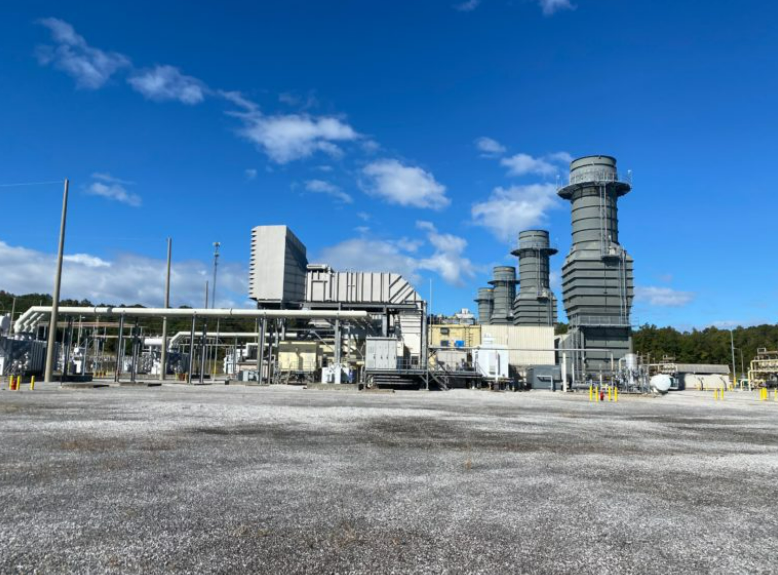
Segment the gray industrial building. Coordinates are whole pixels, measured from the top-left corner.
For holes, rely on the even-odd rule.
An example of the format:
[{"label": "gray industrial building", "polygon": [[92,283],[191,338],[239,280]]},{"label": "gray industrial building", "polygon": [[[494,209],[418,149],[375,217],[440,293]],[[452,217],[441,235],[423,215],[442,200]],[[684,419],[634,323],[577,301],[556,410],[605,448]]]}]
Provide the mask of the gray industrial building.
[{"label": "gray industrial building", "polygon": [[614,363],[631,351],[631,325],[630,316],[633,298],[633,260],[619,243],[618,226],[618,199],[631,191],[631,184],[620,178],[616,166],[616,159],[609,156],[587,156],[571,161],[569,183],[557,191],[559,196],[571,202],[572,224],[572,246],[562,269],[563,297],[570,328],[562,346],[569,349],[586,348],[586,352],[571,352],[576,373],[594,375],[612,371]]},{"label": "gray industrial building", "polygon": [[535,325],[554,326],[557,321],[557,301],[550,287],[550,267],[549,260],[550,256],[556,254],[558,250],[550,246],[548,230],[526,230],[519,233],[519,247],[511,253],[519,258],[519,292],[514,300],[513,309],[513,325]]}]

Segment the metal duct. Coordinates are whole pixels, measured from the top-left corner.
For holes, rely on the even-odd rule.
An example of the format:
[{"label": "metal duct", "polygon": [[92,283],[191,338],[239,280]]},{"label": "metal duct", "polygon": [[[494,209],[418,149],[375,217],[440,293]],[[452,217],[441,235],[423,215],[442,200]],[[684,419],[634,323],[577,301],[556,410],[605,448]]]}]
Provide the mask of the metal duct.
[{"label": "metal duct", "polygon": [[510,253],[519,258],[519,268],[520,288],[513,305],[513,325],[534,325],[555,326],[557,319],[557,306],[556,299],[550,288],[550,256],[556,254],[558,250],[550,246],[548,230],[526,230],[519,233],[519,247]]},{"label": "metal duct", "polygon": [[512,323],[512,312],[513,302],[515,298],[516,274],[516,268],[512,266],[498,266],[493,268],[493,279],[489,282],[493,287],[493,293],[494,297],[493,310],[490,323],[497,325],[506,325]]},{"label": "metal duct", "polygon": [[478,320],[481,325],[487,325],[491,323],[494,306],[494,292],[493,288],[479,288],[477,297],[474,301],[478,304]]},{"label": "metal duct", "polygon": [[[558,195],[572,203],[572,245],[563,267],[563,299],[570,323],[571,341],[584,342],[584,347],[611,350],[617,360],[629,352],[631,343],[630,315],[633,297],[633,260],[619,243],[617,201],[631,190],[631,184],[619,178],[615,158],[608,156],[588,156],[571,161],[569,184],[558,190]],[[581,373],[609,372],[612,367],[609,352],[592,351],[578,356],[576,369]]]}]

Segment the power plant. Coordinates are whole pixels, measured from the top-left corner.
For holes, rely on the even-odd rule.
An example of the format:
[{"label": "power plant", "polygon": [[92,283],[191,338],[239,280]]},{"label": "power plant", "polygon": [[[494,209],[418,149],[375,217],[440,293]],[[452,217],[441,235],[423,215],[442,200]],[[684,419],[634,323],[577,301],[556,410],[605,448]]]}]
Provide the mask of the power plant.
[{"label": "power plant", "polygon": [[[173,377],[191,383],[203,383],[218,376],[251,384],[353,385],[357,387],[424,388],[474,387],[565,390],[608,384],[626,392],[711,387],[726,382],[729,367],[652,362],[631,352],[631,313],[633,297],[633,260],[619,242],[618,200],[631,190],[630,177],[620,177],[613,156],[585,156],[571,161],[569,181],[558,188],[557,195],[570,202],[572,243],[561,270],[561,294],[568,322],[568,333],[556,335],[558,304],[551,283],[551,257],[558,253],[546,229],[517,230],[517,246],[509,253],[518,259],[518,268],[510,265],[495,265],[489,285],[476,291],[477,318],[466,309],[450,316],[431,316],[427,302],[406,278],[387,270],[336,270],[326,262],[311,263],[303,241],[286,225],[265,225],[252,228],[248,294],[257,309],[165,308],[62,307],[56,329],[54,357],[62,379],[90,380],[96,374],[116,380]],[[32,306],[13,322],[0,316],[0,375],[34,375],[43,372],[50,306]],[[189,324],[173,336],[143,335],[143,318],[185,319]],[[774,369],[774,358],[765,353],[751,367],[766,381]],[[222,321],[241,321],[239,329],[224,329]],[[664,377],[652,384],[654,374]]]}]

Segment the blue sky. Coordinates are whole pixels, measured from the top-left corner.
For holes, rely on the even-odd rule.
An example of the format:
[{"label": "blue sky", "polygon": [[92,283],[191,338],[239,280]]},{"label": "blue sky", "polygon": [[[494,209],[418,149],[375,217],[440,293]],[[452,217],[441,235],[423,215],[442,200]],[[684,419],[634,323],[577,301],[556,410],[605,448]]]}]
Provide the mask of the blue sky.
[{"label": "blue sky", "polygon": [[692,3],[617,0],[346,1],[241,3],[135,2],[130,3],[26,2],[3,10],[0,109],[0,199],[4,216],[0,232],[0,288],[16,292],[50,291],[52,255],[56,248],[61,185],[11,186],[7,184],[72,180],[63,296],[161,305],[165,237],[174,237],[174,304],[200,304],[214,240],[222,243],[219,304],[244,306],[251,226],[287,223],[307,245],[310,259],[342,267],[398,271],[412,278],[425,296],[432,278],[437,313],[475,306],[472,295],[488,280],[491,267],[513,261],[508,254],[519,230],[529,227],[547,227],[560,251],[551,264],[558,272],[570,243],[570,208],[554,196],[556,177],[566,177],[566,158],[599,153],[617,156],[621,170],[633,172],[634,190],[620,202],[621,242],[635,259],[637,321],[682,327],[776,322],[778,268],[774,251],[776,200],[774,189],[778,36],[773,33],[778,7],[757,1]]}]

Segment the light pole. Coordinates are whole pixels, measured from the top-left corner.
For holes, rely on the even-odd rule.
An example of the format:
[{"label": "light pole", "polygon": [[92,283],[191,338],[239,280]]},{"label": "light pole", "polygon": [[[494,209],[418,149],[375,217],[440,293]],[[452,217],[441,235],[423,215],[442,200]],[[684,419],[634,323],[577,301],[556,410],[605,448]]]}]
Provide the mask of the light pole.
[{"label": "light pole", "polygon": [[65,179],[64,184],[63,199],[57,259],[53,297],[51,312],[49,323],[45,370],[44,375],[44,383],[51,383],[54,368],[55,356],[54,352],[56,344],[56,336],[61,283],[67,211],[69,184],[69,180]]},{"label": "light pole", "polygon": [[[164,381],[166,376],[168,335],[168,321],[167,316],[163,317],[162,336],[161,356],[160,360],[161,366],[159,377],[160,380]],[[167,238],[167,260],[166,273],[164,308],[170,308],[170,280],[171,272],[172,250],[172,238]]]},{"label": "light pole", "polygon": [[215,309],[216,295],[217,272],[218,264],[220,242],[214,242],[213,245],[214,246],[213,273],[212,293],[211,302],[211,307]]}]

